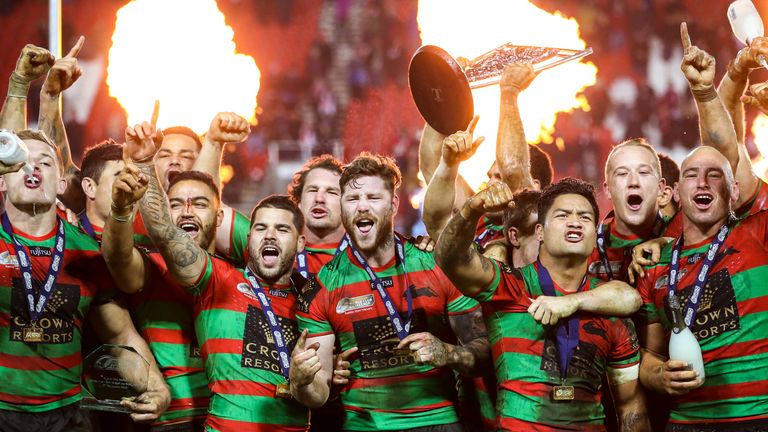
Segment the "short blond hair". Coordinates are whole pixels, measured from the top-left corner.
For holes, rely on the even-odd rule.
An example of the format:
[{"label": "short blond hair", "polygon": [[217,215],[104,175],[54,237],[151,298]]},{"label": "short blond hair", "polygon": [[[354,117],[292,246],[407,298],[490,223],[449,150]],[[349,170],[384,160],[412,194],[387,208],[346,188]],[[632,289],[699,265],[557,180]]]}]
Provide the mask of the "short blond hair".
[{"label": "short blond hair", "polygon": [[604,170],[605,181],[607,181],[609,176],[608,174],[608,170],[612,157],[621,149],[629,147],[639,147],[648,150],[653,156],[653,161],[652,166],[655,171],[658,178],[661,179],[662,177],[661,163],[658,154],[651,144],[650,144],[643,138],[635,138],[626,140],[618,144],[612,148],[607,158]]},{"label": "short blond hair", "polygon": [[63,158],[59,149],[52,139],[49,138],[45,132],[39,130],[26,129],[13,132],[22,140],[34,140],[43,142],[52,148],[56,156],[59,168],[63,173]]}]

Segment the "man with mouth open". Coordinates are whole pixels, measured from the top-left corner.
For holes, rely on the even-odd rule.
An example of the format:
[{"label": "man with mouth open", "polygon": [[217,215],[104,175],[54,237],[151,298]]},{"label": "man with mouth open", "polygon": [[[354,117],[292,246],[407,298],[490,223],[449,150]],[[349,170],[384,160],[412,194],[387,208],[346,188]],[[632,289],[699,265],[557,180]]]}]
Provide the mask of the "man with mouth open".
[{"label": "man with mouth open", "polygon": [[[161,186],[152,161],[156,150],[153,141],[146,135],[142,140],[128,141],[128,152],[138,168],[124,184],[128,189],[126,203],[140,201],[139,207],[151,236],[166,262],[168,271],[178,284],[194,297],[195,327],[207,373],[211,395],[205,426],[206,430],[301,431],[308,427],[309,411],[291,397],[287,382],[293,368],[301,365],[300,361],[289,362],[289,355],[299,336],[294,315],[297,284],[303,284],[303,279],[296,280],[292,270],[297,250],[303,247],[303,218],[297,207],[284,195],[271,196],[264,199],[254,208],[248,240],[248,264],[243,270],[210,255],[216,227],[221,221],[220,199],[213,180],[172,179],[168,197]],[[130,215],[131,208],[122,208],[120,216]],[[142,182],[149,182],[145,195],[142,190]]]},{"label": "man with mouth open", "polygon": [[399,170],[393,161],[386,157],[363,153],[345,167],[340,180],[342,221],[350,240],[349,247],[324,266],[303,290],[297,314],[300,328],[310,333],[307,343],[319,347],[309,355],[314,368],[291,380],[291,391],[298,400],[310,407],[322,406],[328,398],[332,371],[332,351],[337,338],[343,350],[357,347],[359,356],[351,362],[349,383],[341,392],[340,398],[346,414],[343,430],[399,430],[462,431],[455,406],[455,382],[452,369],[468,374],[487,366],[490,354],[481,313],[476,302],[461,295],[435,264],[431,253],[421,251],[394,232],[393,225],[399,202],[396,191],[401,179]]},{"label": "man with mouth open", "polygon": [[[765,373],[768,368],[768,341],[765,337],[768,320],[764,302],[768,295],[768,253],[765,246],[768,239],[768,212],[761,212],[741,220],[735,219],[732,211],[739,198],[739,190],[729,160],[713,147],[704,146],[694,149],[681,165],[681,176],[677,190],[683,218],[683,234],[662,248],[659,262],[647,268],[637,284],[644,303],[638,315],[639,332],[644,350],[639,377],[647,389],[672,396],[672,407],[667,431],[768,431],[768,384]],[[698,339],[703,355],[705,376],[701,377],[684,361],[668,359],[669,336],[673,326],[672,307],[680,308],[684,322]]]},{"label": "man with mouth open", "polygon": [[29,162],[34,168],[33,175],[7,170],[0,181],[0,189],[7,195],[6,211],[2,216],[0,267],[0,325],[3,330],[2,359],[0,401],[0,424],[3,430],[52,432],[88,430],[88,422],[78,404],[81,398],[81,335],[86,315],[93,321],[93,329],[103,342],[134,347],[151,365],[149,389],[133,402],[122,402],[133,411],[132,418],[136,421],[151,421],[164,411],[170,398],[166,386],[147,345],[134,328],[128,313],[114,297],[111,280],[99,252],[97,243],[78,228],[57,216],[56,197],[66,186],[61,158],[56,146],[41,132],[25,130],[18,133],[29,149]]},{"label": "man with mouth open", "polygon": [[[538,202],[538,222],[534,230],[540,245],[537,261],[516,269],[481,255],[473,245],[473,229],[484,213],[505,210],[513,196],[509,187],[501,182],[475,194],[449,222],[438,242],[436,258],[442,269],[463,292],[481,302],[489,329],[498,383],[496,428],[503,430],[529,430],[544,431],[567,430],[604,430],[605,417],[600,401],[605,392],[601,385],[601,376],[606,373],[616,399],[622,430],[637,431],[649,430],[641,388],[638,381],[639,346],[631,320],[601,316],[625,308],[624,313],[631,313],[640,298],[630,286],[623,289],[638,297],[618,301],[619,296],[605,297],[601,279],[587,275],[587,264],[594,248],[598,210],[591,186],[579,180],[567,178],[544,189]],[[571,311],[553,319],[550,310],[540,320],[531,310],[531,306],[552,297],[573,300]]]},{"label": "man with mouth open", "polygon": [[303,233],[306,239],[304,250],[300,250],[297,255],[296,268],[306,279],[315,274],[347,245],[342,242],[345,232],[341,222],[340,191],[339,179],[342,171],[342,163],[332,156],[325,154],[311,159],[303,165],[301,169],[295,173],[288,189],[288,194],[301,210],[305,221],[305,225]]}]

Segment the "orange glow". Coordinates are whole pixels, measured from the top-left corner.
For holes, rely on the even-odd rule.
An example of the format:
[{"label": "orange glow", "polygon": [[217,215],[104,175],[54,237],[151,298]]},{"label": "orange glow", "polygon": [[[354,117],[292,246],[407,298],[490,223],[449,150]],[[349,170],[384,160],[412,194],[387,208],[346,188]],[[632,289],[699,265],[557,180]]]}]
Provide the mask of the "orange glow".
[{"label": "orange glow", "polygon": [[220,168],[220,180],[222,184],[226,184],[230,182],[234,176],[234,169],[231,165],[227,164],[222,164]]},{"label": "orange glow", "polygon": [[[457,0],[419,0],[418,21],[423,44],[437,45],[456,57],[460,56],[472,59],[507,42],[519,45],[572,49],[584,49],[586,44],[579,36],[579,26],[575,20],[563,17],[558,11],[552,14],[540,9],[524,0],[488,0],[472,2]],[[597,68],[592,64],[580,59],[542,72],[519,98],[520,109],[527,139],[531,143],[551,143],[557,112],[569,112],[575,108],[589,110],[587,100],[579,93],[596,82]],[[475,113],[481,116],[476,129],[476,136],[484,135],[486,139],[474,157],[461,164],[460,172],[472,187],[477,188],[487,179],[486,174],[495,158],[495,146],[500,100],[499,85],[473,90]]]},{"label": "orange glow", "polygon": [[128,123],[133,124],[150,119],[154,99],[159,99],[161,104],[158,126],[186,125],[199,133],[205,132],[216,112],[229,111],[237,113],[255,122],[256,96],[259,90],[260,72],[253,58],[236,52],[233,29],[225,24],[225,18],[214,0],[133,0],[118,11],[116,25],[109,54],[107,82],[111,96],[116,98],[126,112]]},{"label": "orange glow", "polygon": [[752,162],[753,173],[765,181],[768,177],[766,174],[768,173],[768,116],[761,113],[756,116],[752,124],[751,130],[754,137],[754,142],[761,156],[756,157]]}]

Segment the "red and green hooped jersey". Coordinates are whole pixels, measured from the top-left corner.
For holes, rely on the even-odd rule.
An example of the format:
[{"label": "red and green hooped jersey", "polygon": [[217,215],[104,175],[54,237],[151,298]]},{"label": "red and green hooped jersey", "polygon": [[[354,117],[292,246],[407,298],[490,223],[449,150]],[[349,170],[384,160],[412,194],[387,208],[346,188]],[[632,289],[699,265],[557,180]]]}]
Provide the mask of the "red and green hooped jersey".
[{"label": "red and green hooped jersey", "polygon": [[229,251],[217,251],[227,259],[238,267],[245,267],[247,263],[247,241],[250,228],[250,219],[237,210],[232,209],[232,216],[230,221],[227,222],[231,224],[230,233]]},{"label": "red and green hooped jersey", "polygon": [[768,209],[768,185],[763,180],[759,180],[758,185],[753,194],[748,201],[735,211],[737,218],[743,218],[754,215],[761,211]]},{"label": "red and green hooped jersey", "polygon": [[317,274],[324,265],[331,261],[334,257],[340,242],[335,243],[319,244],[305,244],[306,255],[307,259],[307,267],[310,274],[313,275]]},{"label": "red and green hooped jersey", "polygon": [[[66,243],[62,266],[55,285],[55,290],[38,322],[44,332],[43,343],[24,343],[22,337],[22,330],[29,322],[26,298],[13,242],[4,231],[0,229],[0,384],[0,410],[44,412],[78,402],[81,397],[81,333],[86,315],[93,301],[102,301],[112,294],[112,283],[96,242],[77,227],[62,220],[65,225]],[[43,237],[33,237],[16,230],[14,235],[28,250],[31,256],[34,280],[44,281],[50,265],[55,238],[55,229]]]},{"label": "red and green hooped jersey", "polygon": [[[349,247],[324,267],[312,278],[302,292],[297,313],[300,330],[307,329],[314,336],[334,333],[342,351],[357,346],[359,355],[350,365],[352,376],[340,396],[346,415],[344,429],[373,431],[378,430],[406,429],[457,422],[455,380],[452,370],[446,367],[438,369],[428,365],[416,365],[411,356],[396,356],[392,350],[400,343],[377,291],[373,289],[368,275],[351,256]],[[427,331],[444,341],[456,343],[448,319],[449,315],[465,314],[477,309],[477,303],[461,294],[436,265],[431,253],[419,251],[412,243],[404,242],[408,283],[412,286],[413,305],[412,334]],[[391,296],[396,308],[403,314],[407,307],[402,267],[394,257],[391,262],[374,270]]]},{"label": "red and green hooped jersey", "polygon": [[[134,244],[148,247],[152,247],[153,243],[146,230],[140,212],[136,212],[135,214],[133,226],[134,232]],[[94,231],[96,242],[102,243],[103,227],[92,224],[91,225]],[[82,225],[82,221],[78,218],[78,225],[85,233],[85,229]],[[62,219],[66,219],[65,215]]]},{"label": "red and green hooped jersey", "polygon": [[196,418],[201,419],[206,416],[209,400],[208,383],[194,329],[193,314],[193,298],[179,286],[169,273],[165,261],[157,251],[144,250],[149,260],[147,271],[151,272],[147,284],[142,291],[128,297],[136,327],[149,346],[170,389],[171,399],[169,407],[153,425],[188,422]]},{"label": "red and green hooped jersey", "polygon": [[[196,296],[195,307],[195,328],[208,378],[211,395],[209,414],[206,420],[206,429],[216,431],[303,431],[308,427],[309,410],[293,399],[276,398],[276,386],[287,382],[280,370],[276,346],[260,304],[252,291],[243,271],[220,259],[211,256],[197,284],[188,290]],[[274,312],[277,316],[290,352],[298,336],[295,314],[296,295],[290,286],[280,287],[263,285],[264,290],[270,300]]]},{"label": "red and green hooped jersey", "polygon": [[[579,343],[567,370],[568,374],[565,385],[575,386],[575,401],[552,401],[553,386],[561,385],[560,368],[554,334],[545,330],[527,311],[532,299],[544,294],[540,288],[535,262],[516,270],[494,260],[495,276],[489,286],[476,297],[481,303],[488,328],[498,383],[497,403],[498,427],[505,430],[548,431],[573,430],[604,431],[604,415],[601,403],[601,377],[610,369],[636,368],[639,363],[639,348],[633,324],[630,320],[580,313]],[[602,282],[596,278],[589,278],[590,288]],[[567,294],[555,286],[557,295]]]},{"label": "red and green hooped jersey", "polygon": [[[766,332],[768,326],[768,252],[765,247],[768,236],[768,211],[747,218],[734,227],[717,254],[709,275],[695,320],[690,328],[699,341],[703,354],[706,376],[703,386],[673,400],[670,422],[695,424],[718,422],[734,423],[757,418],[768,418],[768,339]],[[669,336],[671,316],[667,306],[669,265],[673,242],[663,248],[659,263],[647,269],[645,278],[640,279],[638,287],[644,303],[638,314],[640,323],[661,323]],[[677,291],[683,305],[687,302],[704,257],[708,251],[711,239],[682,249],[679,266],[680,274]]]},{"label": "red and green hooped jersey", "polygon": [[499,240],[504,240],[505,238],[503,230],[503,224],[497,224],[485,215],[478,222],[476,227],[474,240],[481,251],[491,242]]},{"label": "red and green hooped jersey", "polygon": [[[607,258],[614,278],[625,282],[628,280],[627,271],[632,261],[632,248],[652,238],[643,238],[635,235],[627,236],[623,235],[616,230],[615,217],[610,214],[601,222],[608,228],[608,235],[607,237],[609,245],[606,249]],[[606,268],[600,255],[599,249],[596,245],[589,259],[588,272],[589,275],[605,281],[610,280],[610,275]],[[672,218],[665,218],[657,223],[661,224],[664,230],[668,229],[666,225],[671,222]]]}]

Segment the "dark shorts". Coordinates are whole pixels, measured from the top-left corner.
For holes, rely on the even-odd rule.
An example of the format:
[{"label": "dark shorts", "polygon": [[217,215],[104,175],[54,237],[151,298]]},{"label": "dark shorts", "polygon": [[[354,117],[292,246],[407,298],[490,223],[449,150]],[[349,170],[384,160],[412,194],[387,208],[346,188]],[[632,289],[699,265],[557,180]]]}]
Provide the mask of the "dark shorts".
[{"label": "dark shorts", "polygon": [[134,431],[141,432],[200,432],[204,431],[204,425],[205,419],[198,419],[192,421],[166,425],[137,425]]},{"label": "dark shorts", "polygon": [[0,432],[91,432],[91,425],[88,415],[80,409],[79,403],[75,403],[68,406],[45,412],[39,412],[31,413],[0,410]]},{"label": "dark shorts", "polygon": [[761,419],[757,420],[728,423],[710,423],[690,425],[686,424],[675,424],[669,423],[666,428],[666,432],[768,432],[768,419]]}]

